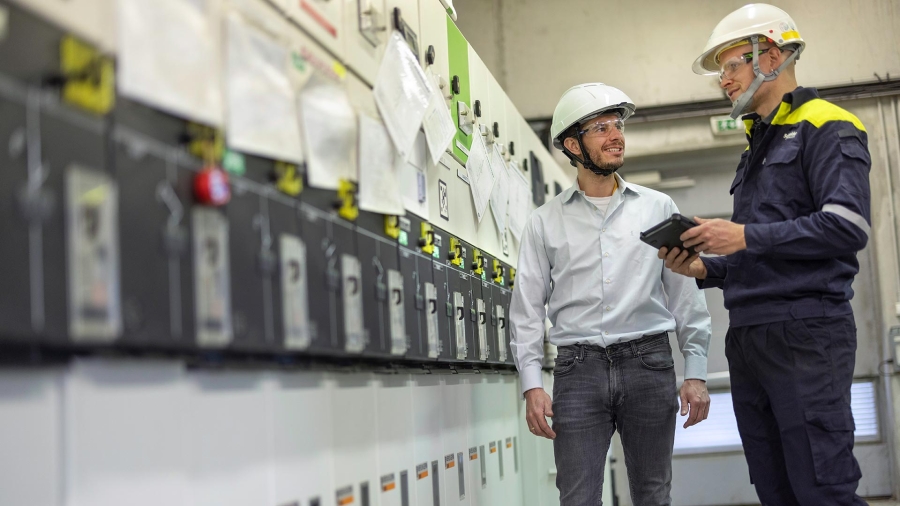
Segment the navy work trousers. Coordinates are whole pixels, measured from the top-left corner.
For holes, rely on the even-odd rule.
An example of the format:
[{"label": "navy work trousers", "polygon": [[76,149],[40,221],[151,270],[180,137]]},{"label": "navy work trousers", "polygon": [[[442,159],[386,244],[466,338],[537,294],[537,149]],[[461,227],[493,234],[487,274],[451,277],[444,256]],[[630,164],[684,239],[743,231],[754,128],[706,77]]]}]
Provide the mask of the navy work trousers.
[{"label": "navy work trousers", "polygon": [[731,328],[726,335],[726,354],[729,364],[734,409],[752,481],[763,506],[789,506],[866,505],[855,493],[862,473],[853,454],[855,428],[850,403],[850,393],[856,353],[856,328],[851,315],[805,319]]}]

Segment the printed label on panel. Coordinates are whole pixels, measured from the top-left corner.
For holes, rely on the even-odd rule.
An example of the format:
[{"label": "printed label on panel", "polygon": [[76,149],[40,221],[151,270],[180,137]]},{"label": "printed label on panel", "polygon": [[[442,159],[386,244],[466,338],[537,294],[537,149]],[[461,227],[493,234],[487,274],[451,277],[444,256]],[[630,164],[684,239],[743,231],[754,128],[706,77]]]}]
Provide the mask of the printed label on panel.
[{"label": "printed label on panel", "polygon": [[391,353],[394,355],[403,355],[407,352],[408,346],[405,323],[404,300],[405,295],[404,293],[403,276],[399,271],[393,270],[388,270],[388,292],[390,297],[389,308],[390,317]]},{"label": "printed label on panel", "polygon": [[120,305],[118,230],[118,201],[117,188],[113,179],[106,174],[75,166],[67,170],[67,228],[70,334],[73,340],[94,340],[111,341],[120,335],[122,323]]},{"label": "printed label on panel", "polygon": [[195,294],[197,341],[200,346],[226,346],[233,338],[231,315],[230,284],[228,243],[229,231],[227,219],[216,210],[202,207],[195,207],[192,211],[195,284]]},{"label": "printed label on panel", "polygon": [[346,341],[345,348],[346,352],[357,353],[362,352],[365,346],[365,340],[363,329],[362,297],[361,286],[361,264],[356,257],[345,254],[341,256],[342,290],[344,309],[344,325]]},{"label": "printed label on panel", "polygon": [[426,306],[426,326],[428,349],[428,358],[437,358],[440,354],[441,350],[438,335],[438,317],[437,290],[434,284],[425,282]]},{"label": "printed label on panel", "polygon": [[311,338],[309,328],[308,297],[306,246],[300,239],[292,235],[282,234],[280,238],[281,276],[282,289],[283,321],[286,348],[300,350],[306,349],[310,344]]},{"label": "printed label on panel", "polygon": [[463,295],[459,292],[453,292],[454,302],[454,316],[453,316],[456,334],[457,355],[456,359],[465,359],[468,354],[465,332],[465,305]]}]

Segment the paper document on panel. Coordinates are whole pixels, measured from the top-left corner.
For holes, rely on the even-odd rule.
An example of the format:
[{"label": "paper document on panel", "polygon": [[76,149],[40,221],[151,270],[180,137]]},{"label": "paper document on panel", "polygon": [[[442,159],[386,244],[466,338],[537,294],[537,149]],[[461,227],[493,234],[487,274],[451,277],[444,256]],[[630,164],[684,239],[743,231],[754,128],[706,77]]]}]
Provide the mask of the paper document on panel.
[{"label": "paper document on panel", "polygon": [[359,114],[359,208],[366,211],[389,215],[405,215],[404,201],[401,195],[395,151],[391,140],[382,122],[365,114]]},{"label": "paper document on panel", "polygon": [[512,161],[509,171],[510,179],[509,221],[508,223],[510,231],[516,240],[520,242],[529,215],[531,211],[531,193],[529,185],[524,175],[520,171],[516,162]]},{"label": "paper document on panel", "polygon": [[356,115],[345,90],[341,87],[314,74],[299,95],[301,126],[305,147],[309,185],[316,188],[336,190],[340,179],[358,180],[355,162],[357,127]]},{"label": "paper document on panel", "polygon": [[408,160],[404,162],[398,155],[396,159],[398,170],[398,176],[404,208],[408,211],[417,215],[425,220],[429,220],[429,208],[427,194],[426,162],[427,150],[424,133],[419,132],[412,147]]},{"label": "paper document on panel", "polygon": [[295,95],[286,71],[288,54],[287,49],[261,31],[250,25],[236,12],[228,15],[226,73],[227,123],[226,131],[229,148],[273,159],[299,163],[303,161]]},{"label": "paper document on panel", "polygon": [[482,135],[475,135],[473,139],[466,165],[468,176],[470,189],[472,193],[478,220],[480,223],[487,208],[494,183],[494,178],[484,143]]},{"label": "paper document on panel", "polygon": [[507,227],[507,214],[510,190],[510,176],[503,157],[499,154],[499,150],[495,145],[494,150],[494,157],[496,162],[494,171],[497,177],[490,198],[490,204],[493,216],[500,235],[504,234]]},{"label": "paper document on panel", "polygon": [[221,86],[218,13],[213,7],[219,4],[208,0],[118,0],[118,25],[118,90],[124,96],[160,108],[178,116],[213,126],[221,126],[223,121],[223,100]]},{"label": "paper document on panel", "polygon": [[403,37],[396,30],[390,37],[373,89],[374,99],[401,159],[408,160],[431,100],[431,85]]},{"label": "paper document on panel", "polygon": [[433,165],[438,163],[441,156],[451,144],[456,134],[456,127],[450,114],[449,108],[432,73],[428,70],[429,81],[432,85],[430,103],[423,122],[423,128],[427,138],[429,151]]}]

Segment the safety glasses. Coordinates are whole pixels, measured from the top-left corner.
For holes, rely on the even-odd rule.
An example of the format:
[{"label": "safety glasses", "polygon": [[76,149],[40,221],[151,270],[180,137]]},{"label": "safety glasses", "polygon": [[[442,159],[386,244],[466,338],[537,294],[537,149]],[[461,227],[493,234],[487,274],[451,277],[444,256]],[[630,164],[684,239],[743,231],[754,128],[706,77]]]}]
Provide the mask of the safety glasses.
[{"label": "safety glasses", "polygon": [[624,125],[624,121],[620,119],[616,119],[614,120],[610,120],[594,123],[579,132],[580,135],[603,138],[607,137],[612,133],[614,129],[621,133],[624,133],[625,126]]},{"label": "safety glasses", "polygon": [[[749,52],[744,54],[733,57],[721,64],[718,78],[720,83],[726,79],[733,79],[742,66],[752,61],[753,56],[753,52]],[[758,50],[757,55],[761,55],[769,51],[770,48]]]}]

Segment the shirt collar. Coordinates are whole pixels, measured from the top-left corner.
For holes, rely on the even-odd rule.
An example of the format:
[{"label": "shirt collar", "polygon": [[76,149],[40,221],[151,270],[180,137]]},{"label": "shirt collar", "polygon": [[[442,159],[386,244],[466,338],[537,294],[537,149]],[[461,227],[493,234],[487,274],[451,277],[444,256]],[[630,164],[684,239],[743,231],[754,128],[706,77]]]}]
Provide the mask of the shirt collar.
[{"label": "shirt collar", "polygon": [[[635,185],[628,184],[618,173],[614,173],[617,182],[618,188],[614,191],[613,195],[620,193],[632,193],[636,195],[641,194]],[[565,204],[570,202],[575,195],[579,194],[584,195],[584,193],[580,188],[577,177],[575,181],[563,194],[563,203]]]}]

